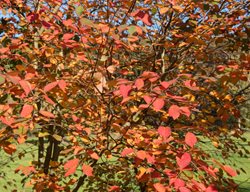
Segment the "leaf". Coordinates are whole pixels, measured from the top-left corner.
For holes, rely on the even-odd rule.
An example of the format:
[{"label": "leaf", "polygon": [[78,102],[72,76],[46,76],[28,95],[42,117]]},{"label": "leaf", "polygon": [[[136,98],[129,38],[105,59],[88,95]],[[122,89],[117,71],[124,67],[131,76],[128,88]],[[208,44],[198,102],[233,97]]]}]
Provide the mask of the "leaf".
[{"label": "leaf", "polygon": [[84,10],[83,6],[79,6],[77,7],[76,7],[75,11],[78,16],[81,16]]},{"label": "leaf", "polygon": [[28,95],[32,90],[31,86],[29,82],[25,80],[20,80],[19,83],[21,87],[22,87],[25,92],[26,96],[28,96]]},{"label": "leaf", "polygon": [[115,185],[116,186],[110,186],[108,190],[109,191],[120,191],[120,187]]},{"label": "leaf", "polygon": [[136,151],[136,157],[142,160],[143,160],[147,157],[147,153],[145,151],[141,150],[140,149],[137,153]]},{"label": "leaf", "polygon": [[63,36],[63,40],[65,41],[69,40],[75,36],[75,34],[73,33],[65,33]]},{"label": "leaf", "polygon": [[88,176],[93,176],[93,168],[91,166],[84,164],[83,163],[82,169],[83,173]]},{"label": "leaf", "polygon": [[185,187],[180,187],[179,190],[181,192],[191,192],[191,190]]},{"label": "leaf", "polygon": [[5,78],[1,75],[0,76],[0,85],[4,83],[5,82]]},{"label": "leaf", "polygon": [[67,85],[65,81],[63,80],[59,80],[58,83],[59,88],[64,92],[66,92],[65,89]]},{"label": "leaf", "polygon": [[55,134],[52,135],[52,136],[55,140],[60,141],[62,141],[62,136]]},{"label": "leaf", "polygon": [[144,87],[144,83],[143,79],[139,78],[140,79],[136,79],[135,84],[136,88],[139,90]]},{"label": "leaf", "polygon": [[237,176],[237,173],[234,169],[227,165],[225,165],[223,166],[224,172],[225,170],[227,174],[232,177]]},{"label": "leaf", "polygon": [[163,138],[165,142],[167,139],[171,134],[171,128],[169,127],[160,126],[158,129],[158,132]]},{"label": "leaf", "polygon": [[191,113],[188,107],[180,107],[180,113],[181,113],[187,116],[188,118],[191,114]]},{"label": "leaf", "polygon": [[143,98],[147,104],[150,104],[152,100],[153,99],[149,96],[145,95],[144,97],[143,95]]},{"label": "leaf", "polygon": [[195,82],[192,80],[186,80],[185,82],[184,80],[184,85],[188,88],[195,91],[200,89],[198,88],[200,87],[197,87]]},{"label": "leaf", "polygon": [[188,166],[191,162],[191,158],[190,154],[186,152],[187,153],[185,153],[180,157],[182,158],[176,157],[178,166],[180,167],[180,170],[182,170]]},{"label": "leaf", "polygon": [[164,81],[160,83],[163,88],[166,89],[171,85],[175,83],[177,81],[175,79],[173,80],[165,82],[167,81]]},{"label": "leaf", "polygon": [[95,27],[95,26],[94,22],[86,18],[81,18],[80,20],[81,24],[86,25],[90,27]]},{"label": "leaf", "polygon": [[122,152],[121,151],[121,156],[124,157],[129,154],[133,153],[135,151],[131,148],[124,148]]},{"label": "leaf", "polygon": [[149,14],[143,11],[139,10],[136,11],[130,15],[134,17],[135,17],[135,18],[140,20],[147,25],[150,26],[153,24],[151,20],[151,18]]},{"label": "leaf", "polygon": [[123,97],[124,98],[128,97],[130,90],[131,92],[132,87],[129,85],[125,85],[124,84],[120,85],[120,86],[119,90],[120,88],[120,93]]},{"label": "leaf", "polygon": [[79,159],[75,158],[76,159],[69,160],[69,161],[65,163],[64,168],[67,172],[65,173],[65,177],[66,177],[75,173],[77,167],[79,163]]},{"label": "leaf", "polygon": [[54,114],[53,114],[50,112],[42,110],[40,110],[39,113],[44,116],[50,118],[55,118]]},{"label": "leaf", "polygon": [[25,104],[22,109],[21,113],[21,117],[25,118],[30,116],[33,110],[33,106],[31,105]]},{"label": "leaf", "polygon": [[160,98],[158,98],[153,102],[153,106],[155,110],[156,111],[157,111],[161,110],[164,106],[165,102],[164,99]]},{"label": "leaf", "polygon": [[160,13],[161,15],[166,13],[169,9],[168,7],[164,7],[160,9]]},{"label": "leaf", "polygon": [[207,187],[204,191],[207,192],[218,192],[218,190],[214,187],[216,186],[211,185]]},{"label": "leaf", "polygon": [[157,192],[165,192],[166,190],[165,186],[163,184],[159,183],[156,183],[153,185]]},{"label": "leaf", "polygon": [[181,187],[184,187],[185,186],[185,182],[181,179],[177,178],[176,180],[175,178],[174,185],[176,189],[177,189]]},{"label": "leaf", "polygon": [[92,151],[88,151],[88,155],[89,154],[91,158],[98,160],[100,158],[96,152]]},{"label": "leaf", "polygon": [[191,147],[193,148],[196,143],[197,143],[197,139],[195,135],[193,133],[189,132],[188,132],[185,137],[185,143]]},{"label": "leaf", "polygon": [[177,119],[180,115],[180,108],[176,105],[171,105],[168,111],[168,113],[174,120]]},{"label": "leaf", "polygon": [[38,137],[44,137],[50,135],[48,132],[39,132],[38,135]]},{"label": "leaf", "polygon": [[53,82],[48,84],[44,87],[44,91],[47,92],[51,90],[58,85],[58,82],[56,81]]}]

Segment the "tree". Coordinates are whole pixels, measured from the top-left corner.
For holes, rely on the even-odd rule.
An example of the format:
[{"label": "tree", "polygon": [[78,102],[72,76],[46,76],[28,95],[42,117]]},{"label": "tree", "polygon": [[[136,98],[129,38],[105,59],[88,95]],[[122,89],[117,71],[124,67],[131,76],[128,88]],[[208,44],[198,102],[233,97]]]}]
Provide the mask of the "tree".
[{"label": "tree", "polygon": [[[237,186],[231,178],[236,175],[238,171],[214,158],[198,144],[207,138],[222,154],[225,159],[229,151],[242,154],[232,139],[241,137],[244,132],[239,126],[238,120],[241,116],[238,104],[244,101],[249,85],[247,74],[249,70],[249,57],[248,53],[249,31],[247,20],[249,5],[246,1],[215,0],[207,1],[188,0],[184,1],[155,1],[151,0],[141,1],[121,1],[39,0],[35,1],[21,0],[17,1],[4,0],[0,7],[3,16],[1,20],[0,77],[1,123],[0,146],[7,153],[12,155],[19,144],[25,142],[30,136],[38,141],[37,161],[30,166],[16,169],[27,177],[25,181],[33,185],[34,190],[77,191],[83,186],[89,191],[207,191],[235,191]],[[236,87],[243,82],[247,85],[242,90]]]}]

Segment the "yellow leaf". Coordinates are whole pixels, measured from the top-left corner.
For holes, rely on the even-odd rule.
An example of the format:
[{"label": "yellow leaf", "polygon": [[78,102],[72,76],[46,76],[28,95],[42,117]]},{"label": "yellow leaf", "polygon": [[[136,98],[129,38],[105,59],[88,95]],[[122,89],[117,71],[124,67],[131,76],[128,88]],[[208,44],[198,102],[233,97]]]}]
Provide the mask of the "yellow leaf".
[{"label": "yellow leaf", "polygon": [[160,9],[160,14],[165,14],[168,10],[168,8],[166,7],[164,7]]}]

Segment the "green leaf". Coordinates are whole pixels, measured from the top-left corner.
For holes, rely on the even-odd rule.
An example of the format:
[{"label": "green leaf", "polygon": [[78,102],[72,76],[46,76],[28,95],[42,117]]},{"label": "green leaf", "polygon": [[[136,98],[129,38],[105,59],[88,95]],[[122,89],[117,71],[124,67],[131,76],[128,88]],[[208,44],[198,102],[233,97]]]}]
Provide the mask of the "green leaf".
[{"label": "green leaf", "polygon": [[86,25],[91,27],[95,27],[95,26],[94,22],[86,18],[83,18],[80,20],[81,24]]},{"label": "green leaf", "polygon": [[131,35],[137,31],[136,26],[132,25],[133,26],[129,26],[128,29],[128,33]]},{"label": "green leaf", "polygon": [[4,83],[5,82],[5,78],[4,77],[0,75],[0,85]]},{"label": "green leaf", "polygon": [[80,6],[76,7],[75,11],[78,16],[82,15],[82,14],[84,10],[83,6]]}]

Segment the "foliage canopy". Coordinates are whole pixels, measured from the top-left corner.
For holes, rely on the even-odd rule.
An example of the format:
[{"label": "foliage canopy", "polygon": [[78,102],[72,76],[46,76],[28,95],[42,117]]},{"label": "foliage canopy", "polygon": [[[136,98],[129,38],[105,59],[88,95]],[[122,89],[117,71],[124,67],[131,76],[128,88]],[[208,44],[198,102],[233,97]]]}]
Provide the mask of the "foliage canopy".
[{"label": "foliage canopy", "polygon": [[[24,0],[3,0],[0,6],[1,13],[0,38],[0,87],[0,147],[8,154],[13,155],[17,147],[31,137],[37,139],[38,155],[37,160],[27,167],[19,167],[16,171],[24,175],[26,184],[33,186],[34,190],[77,191],[83,186],[89,191],[178,191],[182,192],[197,191],[211,192],[216,191],[236,190],[237,186],[231,178],[239,172],[230,166],[215,159],[198,144],[208,139],[227,159],[229,150],[241,154],[245,153],[233,143],[233,138],[240,138],[244,132],[239,123],[240,113],[239,104],[246,100],[245,94],[249,91],[248,73],[249,69],[249,24],[248,18],[249,3],[245,0],[210,0],[206,1],[190,0],[147,0],[141,1],[131,0],[38,0],[34,1]],[[244,88],[240,87],[244,81]]]}]

